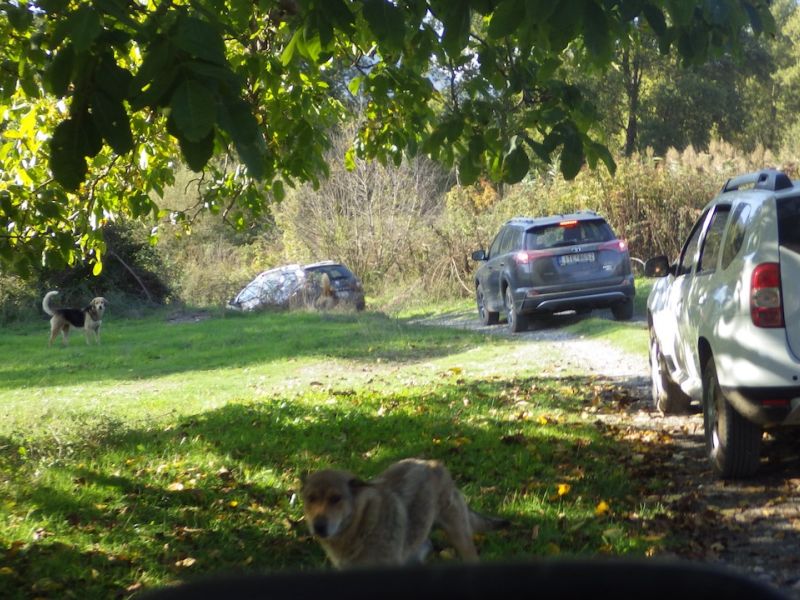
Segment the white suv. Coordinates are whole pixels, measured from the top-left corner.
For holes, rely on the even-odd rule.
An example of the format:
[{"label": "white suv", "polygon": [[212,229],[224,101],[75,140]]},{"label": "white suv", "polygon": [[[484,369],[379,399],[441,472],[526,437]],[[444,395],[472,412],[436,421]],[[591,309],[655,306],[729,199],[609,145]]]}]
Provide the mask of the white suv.
[{"label": "white suv", "polygon": [[686,411],[693,400],[702,403],[706,446],[712,467],[723,478],[750,477],[759,465],[761,440],[764,429],[800,424],[800,182],[793,182],[781,171],[767,170],[728,180],[721,193],[706,206],[682,248],[678,261],[672,264],[663,256],[647,260],[645,274],[658,277],[647,301],[653,400],[664,414]]}]

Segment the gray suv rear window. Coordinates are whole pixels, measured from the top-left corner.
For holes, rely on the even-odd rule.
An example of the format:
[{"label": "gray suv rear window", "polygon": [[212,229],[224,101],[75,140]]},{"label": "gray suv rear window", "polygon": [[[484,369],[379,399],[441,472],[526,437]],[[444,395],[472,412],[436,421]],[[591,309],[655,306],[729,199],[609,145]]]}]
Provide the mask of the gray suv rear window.
[{"label": "gray suv rear window", "polygon": [[525,248],[529,250],[544,249],[562,246],[568,246],[578,244],[600,243],[615,239],[613,232],[605,220],[582,220],[568,225],[558,223],[550,225],[536,227],[526,231],[525,242]]}]

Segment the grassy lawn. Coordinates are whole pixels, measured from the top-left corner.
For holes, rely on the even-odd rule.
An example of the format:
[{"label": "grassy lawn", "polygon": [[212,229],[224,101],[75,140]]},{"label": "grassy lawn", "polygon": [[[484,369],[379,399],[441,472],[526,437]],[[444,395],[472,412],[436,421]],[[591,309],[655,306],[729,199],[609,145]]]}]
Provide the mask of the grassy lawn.
[{"label": "grassy lawn", "polygon": [[[369,478],[397,459],[414,455],[444,460],[474,508],[511,519],[513,528],[477,540],[485,561],[547,556],[642,555],[657,552],[661,542],[647,524],[661,507],[641,501],[647,494],[630,478],[626,466],[635,449],[602,433],[592,414],[608,395],[606,385],[578,373],[551,372],[545,358],[506,339],[457,330],[421,326],[377,313],[266,313],[170,323],[164,312],[139,319],[115,319],[112,310],[105,319],[102,346],[89,346],[76,334],[68,347],[47,348],[47,322],[4,328],[0,338],[0,598],[125,598],[156,586],[222,571],[253,572],[323,568],[325,555],[307,533],[296,496],[301,473],[332,464]],[[453,559],[444,539],[436,536],[434,562]],[[643,328],[615,328],[638,349]],[[609,335],[589,319],[574,326],[598,329],[590,335]]]}]

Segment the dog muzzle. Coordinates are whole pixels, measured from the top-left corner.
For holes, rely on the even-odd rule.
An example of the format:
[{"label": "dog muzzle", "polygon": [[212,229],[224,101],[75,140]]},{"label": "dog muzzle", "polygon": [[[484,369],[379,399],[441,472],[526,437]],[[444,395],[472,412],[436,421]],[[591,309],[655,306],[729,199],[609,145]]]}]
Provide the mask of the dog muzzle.
[{"label": "dog muzzle", "polygon": [[321,538],[327,538],[330,534],[328,523],[326,519],[317,519],[313,521],[313,534]]}]

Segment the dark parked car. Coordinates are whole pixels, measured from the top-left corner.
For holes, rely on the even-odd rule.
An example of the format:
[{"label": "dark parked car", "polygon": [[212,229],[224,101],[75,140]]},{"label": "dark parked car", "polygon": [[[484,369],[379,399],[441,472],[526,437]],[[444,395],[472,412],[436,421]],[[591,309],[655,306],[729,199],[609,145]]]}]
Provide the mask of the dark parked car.
[{"label": "dark parked car", "polygon": [[324,273],[328,276],[335,298],[340,302],[350,304],[358,310],[364,310],[365,306],[364,292],[361,281],[343,264],[330,261],[325,261],[306,265],[303,268],[308,278],[321,277]]},{"label": "dark parked car", "polygon": [[[297,264],[286,265],[262,272],[239,292],[235,298],[229,302],[228,307],[234,310],[248,311],[266,307],[293,308],[306,306],[321,307],[329,307],[333,305],[346,305],[362,311],[365,307],[365,297],[361,281],[343,264],[331,261],[323,261],[302,266]],[[323,280],[326,275],[329,283],[328,290]],[[326,297],[331,302],[319,302]]]},{"label": "dark parked car", "polygon": [[534,218],[515,218],[504,224],[494,239],[488,253],[481,249],[473,253],[472,259],[482,263],[474,276],[478,311],[481,321],[488,325],[498,323],[500,313],[505,313],[511,332],[525,331],[530,316],[551,314],[571,310],[587,312],[597,308],[610,308],[616,320],[626,320],[633,316],[634,281],[627,244],[618,239],[605,219],[593,212],[579,212],[571,214]]}]

